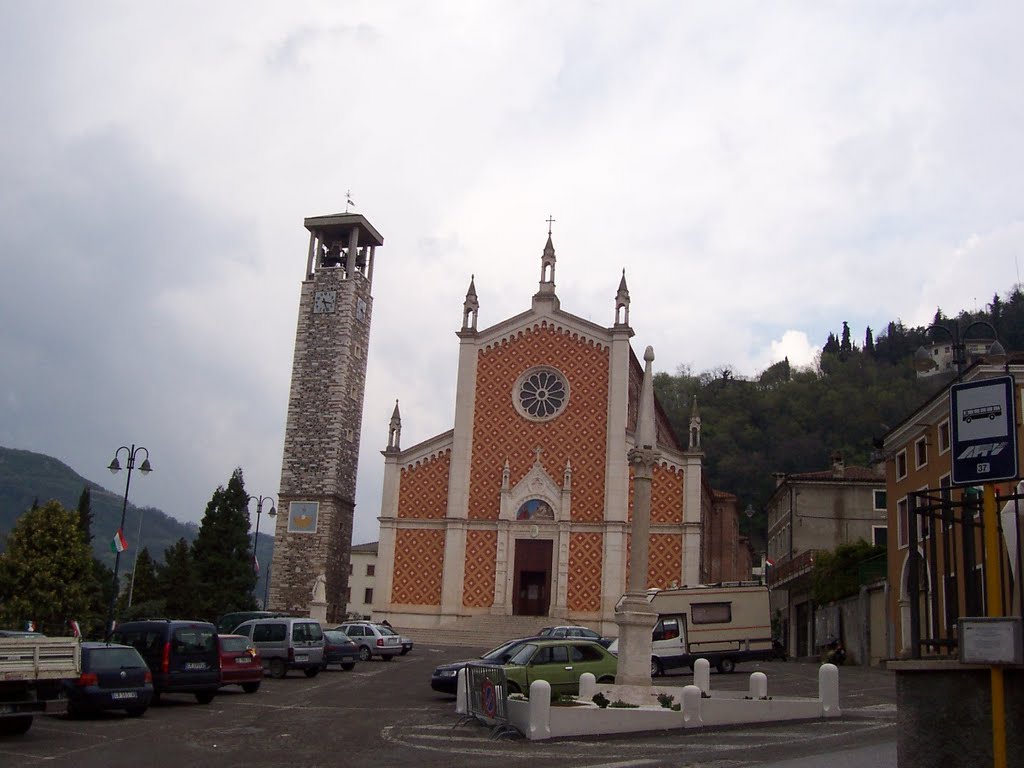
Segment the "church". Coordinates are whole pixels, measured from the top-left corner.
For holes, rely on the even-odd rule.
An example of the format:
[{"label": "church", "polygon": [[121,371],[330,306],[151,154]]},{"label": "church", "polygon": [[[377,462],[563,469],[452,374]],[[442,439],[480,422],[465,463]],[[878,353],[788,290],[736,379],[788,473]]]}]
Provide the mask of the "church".
[{"label": "church", "polygon": [[[481,615],[548,616],[560,622],[603,627],[614,622],[614,607],[625,591],[629,571],[632,480],[627,454],[633,447],[643,366],[631,347],[630,302],[624,271],[604,327],[563,310],[556,293],[556,256],[550,229],[540,260],[540,281],[528,310],[485,328],[478,328],[479,300],[472,277],[463,306],[459,343],[454,422],[450,430],[407,448],[401,445],[402,415],[396,400],[386,447],[373,615],[402,627],[438,627]],[[648,587],[692,585],[712,580],[710,545],[702,536],[711,519],[736,520],[734,496],[713,491],[704,474],[700,416],[694,403],[686,439],[679,439],[656,402],[659,461],[653,468]]]}]

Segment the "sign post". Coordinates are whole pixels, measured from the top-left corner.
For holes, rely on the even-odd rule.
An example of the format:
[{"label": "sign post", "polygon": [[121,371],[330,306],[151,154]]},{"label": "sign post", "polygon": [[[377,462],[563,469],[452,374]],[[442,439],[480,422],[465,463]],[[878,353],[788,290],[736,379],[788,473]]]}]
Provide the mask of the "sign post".
[{"label": "sign post", "polygon": [[[950,390],[950,423],[952,427],[952,482],[955,486],[983,484],[983,517],[987,615],[993,619],[1002,615],[998,569],[1000,556],[995,502],[994,482],[1016,479],[1018,467],[1014,377],[1004,376],[953,385]],[[990,668],[993,736],[993,761],[995,768],[1005,768],[1007,764],[1004,681],[1002,666],[993,663]]]}]

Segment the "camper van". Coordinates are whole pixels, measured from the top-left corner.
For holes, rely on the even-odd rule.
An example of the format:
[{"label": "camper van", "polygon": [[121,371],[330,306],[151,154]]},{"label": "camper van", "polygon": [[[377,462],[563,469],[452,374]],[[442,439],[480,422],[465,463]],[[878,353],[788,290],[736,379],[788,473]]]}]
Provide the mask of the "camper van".
[{"label": "camper van", "polygon": [[[651,670],[652,677],[663,674],[666,670],[683,667],[692,668],[697,659],[704,658],[721,673],[731,673],[739,662],[771,659],[774,655],[770,621],[769,593],[767,587],[757,582],[727,582],[718,584],[648,591],[648,600],[659,616],[653,630]],[[617,653],[617,642],[609,650]]]}]

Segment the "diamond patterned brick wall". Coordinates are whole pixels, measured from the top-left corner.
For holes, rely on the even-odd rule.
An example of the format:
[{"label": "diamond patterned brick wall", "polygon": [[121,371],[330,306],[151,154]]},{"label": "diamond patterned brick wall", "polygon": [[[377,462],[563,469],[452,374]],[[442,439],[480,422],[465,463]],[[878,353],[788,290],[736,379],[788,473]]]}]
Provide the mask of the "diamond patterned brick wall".
[{"label": "diamond patterned brick wall", "polygon": [[450,450],[438,456],[434,456],[402,469],[401,474],[398,509],[398,518],[441,519],[445,517],[447,507],[450,454]]},{"label": "diamond patterned brick wall", "polygon": [[[683,514],[684,504],[683,485],[684,473],[682,469],[661,461],[653,466],[651,494],[652,498],[651,523],[681,524],[684,518]],[[628,519],[631,523],[633,516],[634,478],[632,466],[630,467],[629,488]]]},{"label": "diamond patterned brick wall", "polygon": [[567,585],[567,607],[570,612],[600,611],[601,593],[601,578],[603,563],[602,551],[603,547],[603,533],[575,533],[570,536],[569,559],[569,572],[571,576]]},{"label": "diamond patterned brick wall", "polygon": [[427,529],[398,529],[396,533],[392,594],[391,599],[392,603],[419,605],[440,605],[441,595],[445,535],[443,530]]},{"label": "diamond patterned brick wall", "polygon": [[649,551],[647,587],[668,588],[674,581],[678,585],[681,573],[682,559],[682,540],[680,536],[667,534],[651,534],[649,542]]},{"label": "diamond patterned brick wall", "polygon": [[497,531],[471,530],[467,532],[463,604],[468,607],[489,607],[493,604],[495,584],[495,563],[497,547]]},{"label": "diamond patterned brick wall", "polygon": [[[557,328],[544,321],[479,353],[476,386],[475,416],[468,516],[472,519],[498,519],[502,470],[505,460],[509,459],[513,486],[529,471],[535,460],[534,448],[542,447],[541,461],[547,473],[560,484],[567,459],[571,461],[573,473],[572,516],[574,520],[600,522],[603,517],[609,347]],[[520,415],[513,406],[513,388],[519,376],[529,368],[545,364],[560,371],[569,383],[570,396],[564,411],[549,421],[533,422]]]}]

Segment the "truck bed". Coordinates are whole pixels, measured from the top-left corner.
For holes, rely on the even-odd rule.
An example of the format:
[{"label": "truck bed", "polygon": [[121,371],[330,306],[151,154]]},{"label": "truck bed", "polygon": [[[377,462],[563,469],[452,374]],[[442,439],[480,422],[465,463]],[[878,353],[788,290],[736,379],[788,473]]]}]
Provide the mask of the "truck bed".
[{"label": "truck bed", "polygon": [[39,637],[37,638],[0,638],[0,682],[48,680],[55,680],[78,677],[81,669],[81,655],[80,644],[77,638],[65,637]]}]

